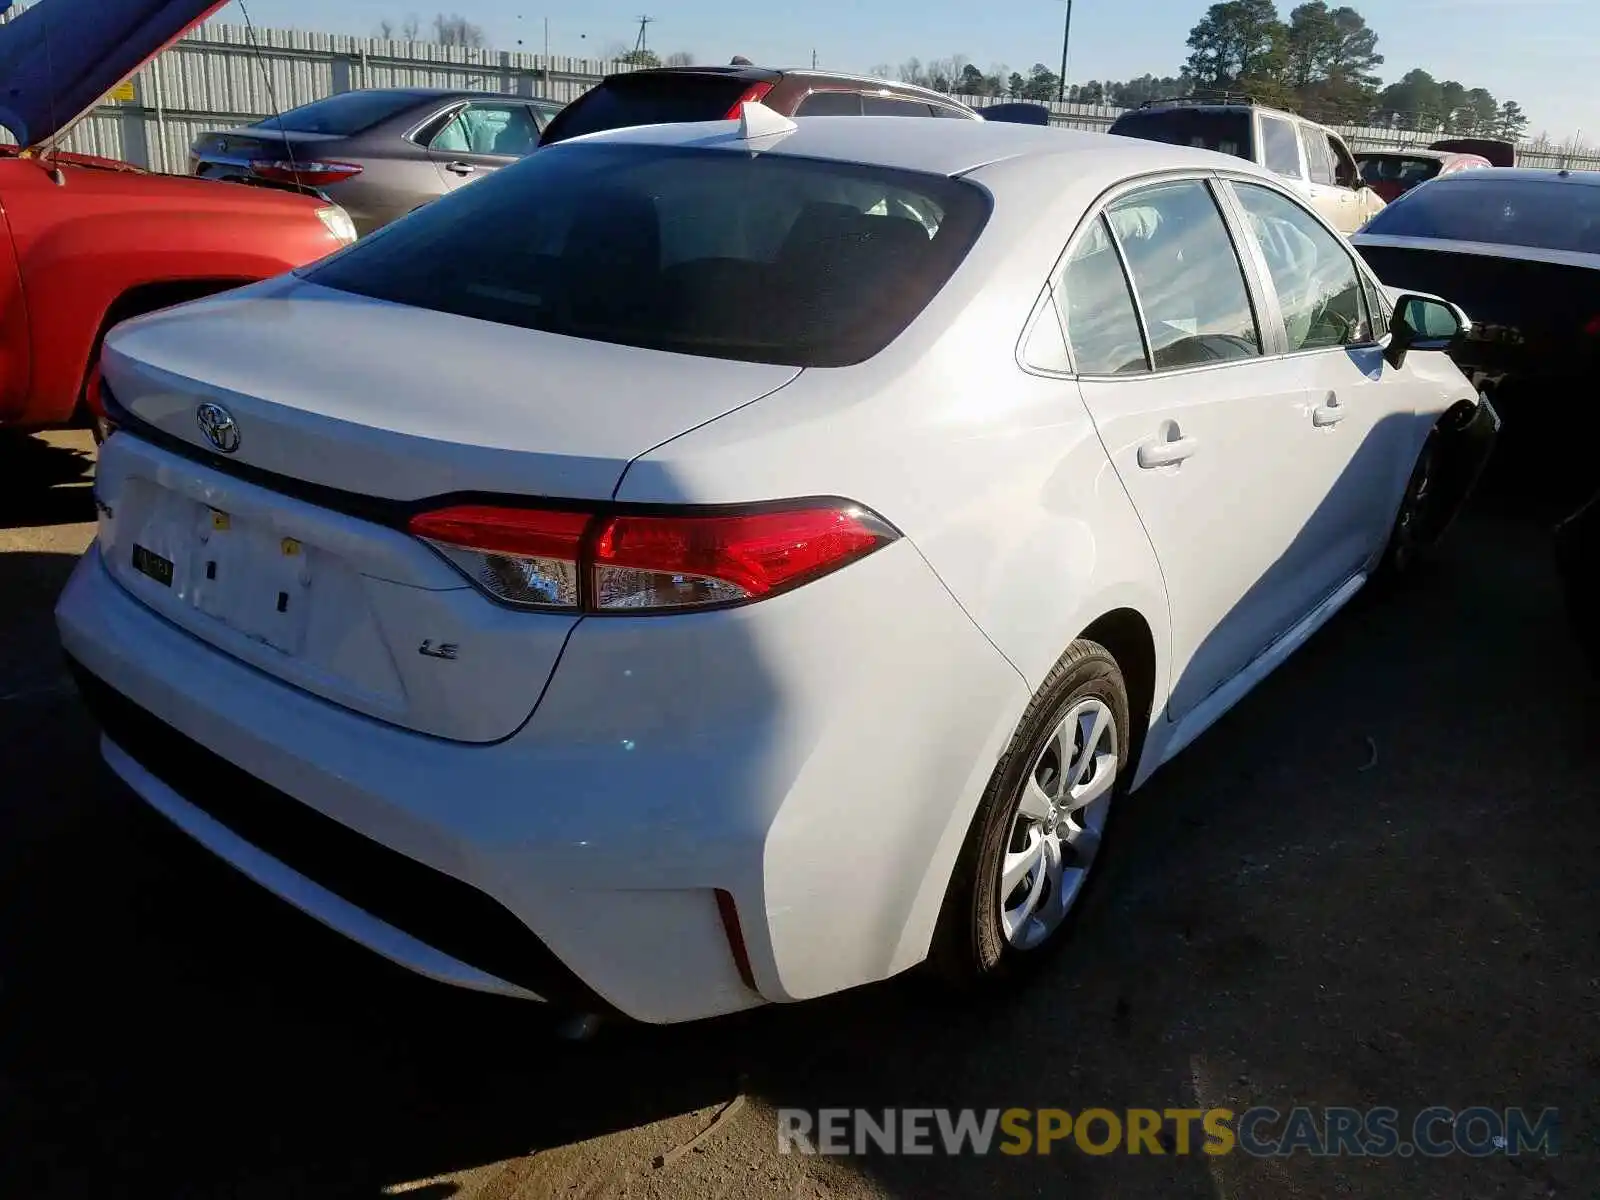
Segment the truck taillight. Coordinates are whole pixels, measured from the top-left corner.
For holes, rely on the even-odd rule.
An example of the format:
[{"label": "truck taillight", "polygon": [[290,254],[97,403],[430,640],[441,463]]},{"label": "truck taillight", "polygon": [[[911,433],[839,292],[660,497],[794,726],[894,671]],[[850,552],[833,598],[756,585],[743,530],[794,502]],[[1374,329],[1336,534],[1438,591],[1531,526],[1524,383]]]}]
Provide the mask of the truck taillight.
[{"label": "truck taillight", "polygon": [[416,515],[408,530],[427,542],[484,592],[501,603],[524,608],[567,611],[646,613],[690,610],[749,602],[787,591],[838,569],[898,538],[899,533],[869,510],[845,501],[825,501],[742,510],[601,513],[485,506],[455,506]]}]

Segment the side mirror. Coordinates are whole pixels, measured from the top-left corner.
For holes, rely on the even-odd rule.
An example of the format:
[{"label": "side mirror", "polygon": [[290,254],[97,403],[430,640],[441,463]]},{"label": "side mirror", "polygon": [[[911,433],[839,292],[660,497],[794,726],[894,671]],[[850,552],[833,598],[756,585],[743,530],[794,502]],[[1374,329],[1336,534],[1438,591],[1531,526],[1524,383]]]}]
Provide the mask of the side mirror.
[{"label": "side mirror", "polygon": [[1404,294],[1397,301],[1390,325],[1390,339],[1384,353],[1387,361],[1395,368],[1401,368],[1409,351],[1448,351],[1471,329],[1471,321],[1459,307],[1439,298],[1417,294]]}]

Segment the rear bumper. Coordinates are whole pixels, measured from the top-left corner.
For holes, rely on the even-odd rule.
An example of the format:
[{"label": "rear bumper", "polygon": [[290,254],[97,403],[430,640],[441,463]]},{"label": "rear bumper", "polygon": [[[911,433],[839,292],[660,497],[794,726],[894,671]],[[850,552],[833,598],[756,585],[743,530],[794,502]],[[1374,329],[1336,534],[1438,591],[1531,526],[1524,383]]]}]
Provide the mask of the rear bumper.
[{"label": "rear bumper", "polygon": [[[900,543],[796,592],[750,608],[685,617],[582,622],[533,719],[513,738],[490,746],[446,742],[370,720],[277,681],[181,632],[130,597],[107,573],[94,546],[79,565],[57,605],[62,641],[107,732],[106,760],[136,792],[224,859],[320,920],[401,964],[447,982],[665,1023],[839,990],[885,977],[924,958],[952,863],[986,779],[1029,696],[1020,678],[960,611],[910,544]],[[718,905],[718,889],[733,897],[755,987],[743,982]]]}]

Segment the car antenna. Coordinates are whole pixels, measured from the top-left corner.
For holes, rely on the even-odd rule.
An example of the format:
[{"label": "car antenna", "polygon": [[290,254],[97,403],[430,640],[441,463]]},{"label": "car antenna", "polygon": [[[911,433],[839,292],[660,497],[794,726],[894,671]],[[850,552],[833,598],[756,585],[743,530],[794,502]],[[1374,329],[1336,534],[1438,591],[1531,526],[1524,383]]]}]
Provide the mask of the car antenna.
[{"label": "car antenna", "polygon": [[244,0],[238,0],[239,7],[245,23],[247,36],[255,55],[273,113],[278,133],[283,140],[285,152],[294,178],[298,185],[300,177],[296,164],[292,145],[282,125],[282,112],[277,101],[272,83],[255,29]]},{"label": "car antenna", "polygon": [[[53,129],[56,125],[56,98],[55,94],[52,44],[50,36],[50,13],[43,10],[40,15],[46,60],[46,73],[52,82],[49,91],[50,120]],[[51,138],[46,138],[39,154],[32,156],[58,187],[65,187],[66,178],[58,163],[49,161],[49,156],[53,153],[55,141],[59,139],[62,131],[57,129]]]}]

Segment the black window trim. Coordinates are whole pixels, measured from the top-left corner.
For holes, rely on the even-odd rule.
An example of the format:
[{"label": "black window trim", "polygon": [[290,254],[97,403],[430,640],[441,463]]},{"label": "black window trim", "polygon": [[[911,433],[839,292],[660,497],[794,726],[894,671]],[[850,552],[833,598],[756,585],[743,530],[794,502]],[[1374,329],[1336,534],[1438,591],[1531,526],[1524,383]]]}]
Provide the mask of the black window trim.
[{"label": "black window trim", "polygon": [[[1336,229],[1276,176],[1238,171],[1167,170],[1124,179],[1104,190],[1087,208],[1046,275],[1042,293],[1025,320],[1015,348],[1015,360],[1024,372],[1053,379],[1076,379],[1125,383],[1192,372],[1203,372],[1311,354],[1387,345],[1388,332],[1367,341],[1344,346],[1291,351],[1287,348],[1286,327],[1278,297],[1260,248],[1247,233],[1247,218],[1231,186],[1235,182],[1254,184],[1276,192],[1305,210],[1344,244],[1364,284],[1363,301],[1369,312],[1369,331],[1377,331],[1369,310],[1374,296],[1388,312],[1388,299],[1382,283]],[[1130,193],[1153,185],[1194,179],[1206,182],[1220,211],[1243,269],[1248,293],[1262,343],[1262,353],[1257,359],[1238,359],[1151,371],[1141,374],[1108,375],[1078,371],[1065,323],[1060,325],[1070,370],[1062,373],[1029,364],[1025,354],[1036,324],[1047,311],[1060,321],[1055,302],[1056,286],[1074,249],[1111,203]],[[1113,228],[1113,239],[1145,338],[1147,362],[1151,362],[1142,306]]]},{"label": "black window trim", "polygon": [[429,144],[418,140],[422,132],[435,122],[443,118],[451,118],[466,107],[469,102],[466,98],[457,98],[437,108],[426,117],[415,123],[402,135],[404,139],[424,150],[429,150]]},{"label": "black window trim", "polygon": [[[1278,348],[1269,358],[1288,358],[1372,348],[1385,344],[1384,338],[1374,337],[1375,327],[1370,310],[1370,292],[1380,286],[1365,268],[1365,263],[1343,235],[1291,188],[1276,185],[1276,180],[1231,173],[1218,176],[1218,184],[1223,185],[1237,230],[1236,238],[1241,238],[1256,266],[1265,300],[1276,317],[1273,332]],[[1263,253],[1249,230],[1247,212],[1234,189],[1237,184],[1253,185],[1275,193],[1308,214],[1329,233],[1353,267],[1361,285],[1361,305],[1367,316],[1367,340],[1332,346],[1290,349],[1287,343],[1287,323],[1278,294]]]}]

